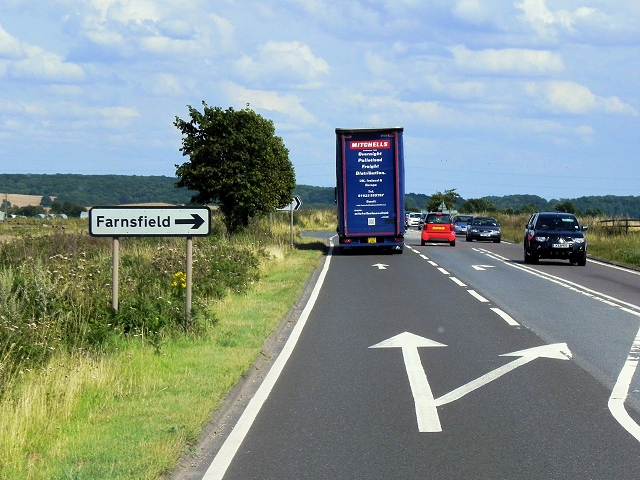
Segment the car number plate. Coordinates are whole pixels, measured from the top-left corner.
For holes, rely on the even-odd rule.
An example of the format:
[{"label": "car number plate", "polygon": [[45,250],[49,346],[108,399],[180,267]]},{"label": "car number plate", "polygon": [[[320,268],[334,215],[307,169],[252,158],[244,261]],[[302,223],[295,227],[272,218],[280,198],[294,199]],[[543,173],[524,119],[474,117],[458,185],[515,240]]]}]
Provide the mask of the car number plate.
[{"label": "car number plate", "polygon": [[432,229],[435,230],[445,230],[445,227],[443,226],[433,226]]},{"label": "car number plate", "polygon": [[571,245],[567,243],[564,243],[560,244],[552,244],[552,248],[559,248],[566,249],[571,247]]},{"label": "car number plate", "polygon": [[490,233],[482,233],[479,235],[484,237],[486,236],[490,236]]},{"label": "car number plate", "polygon": [[368,237],[367,242],[370,243],[375,243],[377,242],[377,238],[375,237]]}]

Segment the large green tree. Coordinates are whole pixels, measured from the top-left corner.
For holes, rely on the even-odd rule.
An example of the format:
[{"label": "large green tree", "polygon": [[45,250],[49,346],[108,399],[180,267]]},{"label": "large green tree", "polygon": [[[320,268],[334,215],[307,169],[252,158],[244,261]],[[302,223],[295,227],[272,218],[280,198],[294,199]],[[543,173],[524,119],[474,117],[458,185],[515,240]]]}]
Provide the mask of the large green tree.
[{"label": "large green tree", "polygon": [[219,203],[228,232],[234,233],[247,226],[251,217],[271,212],[290,203],[295,185],[295,173],[282,138],[275,136],[274,124],[247,107],[241,110],[230,108],[223,110],[219,107],[210,107],[203,101],[203,113],[188,105],[190,120],[186,121],[176,117],[174,124],[183,135],[181,152],[185,156],[189,156],[190,160],[182,165],[176,165],[177,185],[199,193],[191,197],[193,202],[203,204],[214,202]]},{"label": "large green tree", "polygon": [[456,203],[460,196],[456,191],[456,189],[448,189],[443,193],[439,191],[431,195],[426,205],[426,209],[429,211],[435,211],[439,210],[443,202],[446,210],[451,210],[455,208]]}]

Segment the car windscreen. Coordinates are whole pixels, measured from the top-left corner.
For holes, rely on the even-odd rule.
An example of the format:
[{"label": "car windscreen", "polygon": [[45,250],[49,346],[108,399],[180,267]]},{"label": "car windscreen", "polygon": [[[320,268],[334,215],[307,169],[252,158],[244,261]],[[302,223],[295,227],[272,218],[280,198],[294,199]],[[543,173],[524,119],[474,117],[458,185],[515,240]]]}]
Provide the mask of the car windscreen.
[{"label": "car windscreen", "polygon": [[497,222],[495,219],[491,218],[480,218],[476,217],[473,221],[473,225],[484,226],[497,226]]},{"label": "car windscreen", "polygon": [[536,225],[536,229],[553,230],[578,230],[579,226],[577,220],[573,217],[542,217],[542,216],[538,218]]},{"label": "car windscreen", "polygon": [[431,224],[442,224],[451,223],[451,217],[448,215],[437,215],[433,214],[433,215],[429,214],[431,215],[427,215],[425,222]]}]

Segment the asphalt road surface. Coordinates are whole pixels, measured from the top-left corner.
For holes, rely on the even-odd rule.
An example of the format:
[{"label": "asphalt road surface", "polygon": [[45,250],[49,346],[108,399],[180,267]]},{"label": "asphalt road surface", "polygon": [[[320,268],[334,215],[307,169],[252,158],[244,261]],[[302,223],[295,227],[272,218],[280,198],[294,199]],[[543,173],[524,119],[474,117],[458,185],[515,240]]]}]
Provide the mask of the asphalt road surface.
[{"label": "asphalt road surface", "polygon": [[332,248],[308,304],[267,377],[202,478],[257,479],[640,479],[640,384],[635,368],[640,348],[640,274],[590,260],[586,267],[570,266],[568,262],[543,262],[534,266],[524,264],[521,245],[466,242],[459,238],[455,248],[443,243],[420,246],[419,231],[409,231],[404,255],[370,252],[348,255]]}]

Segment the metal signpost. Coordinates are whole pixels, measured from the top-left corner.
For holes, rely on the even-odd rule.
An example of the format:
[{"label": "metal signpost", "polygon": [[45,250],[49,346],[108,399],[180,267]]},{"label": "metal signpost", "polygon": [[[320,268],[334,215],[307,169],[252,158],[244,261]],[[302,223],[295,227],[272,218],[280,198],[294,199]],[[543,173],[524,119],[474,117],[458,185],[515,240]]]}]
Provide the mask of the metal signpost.
[{"label": "metal signpost", "polygon": [[298,210],[302,204],[302,202],[299,196],[294,196],[292,202],[288,205],[284,207],[276,209],[278,211],[290,211],[290,245],[293,249],[294,242],[293,241],[293,212]]},{"label": "metal signpost", "polygon": [[185,314],[188,322],[191,314],[192,284],[192,243],[193,237],[211,235],[211,210],[207,207],[154,207],[150,206],[130,207],[104,207],[100,206],[91,208],[89,212],[89,235],[97,237],[109,237],[113,238],[112,306],[114,310],[118,312],[119,254],[119,237],[187,237],[186,258],[186,297]]}]

